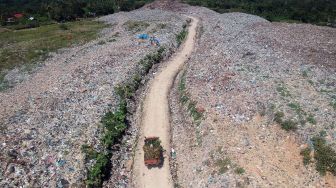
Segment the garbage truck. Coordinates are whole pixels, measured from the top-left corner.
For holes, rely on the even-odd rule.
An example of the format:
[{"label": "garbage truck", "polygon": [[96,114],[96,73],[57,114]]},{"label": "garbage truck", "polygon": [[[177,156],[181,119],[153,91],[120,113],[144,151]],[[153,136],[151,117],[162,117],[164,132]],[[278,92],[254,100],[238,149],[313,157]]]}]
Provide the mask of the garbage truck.
[{"label": "garbage truck", "polygon": [[161,142],[159,138],[160,137],[145,137],[143,149],[144,151],[144,162],[147,167],[151,167],[160,166],[163,162],[163,147],[161,146]]}]

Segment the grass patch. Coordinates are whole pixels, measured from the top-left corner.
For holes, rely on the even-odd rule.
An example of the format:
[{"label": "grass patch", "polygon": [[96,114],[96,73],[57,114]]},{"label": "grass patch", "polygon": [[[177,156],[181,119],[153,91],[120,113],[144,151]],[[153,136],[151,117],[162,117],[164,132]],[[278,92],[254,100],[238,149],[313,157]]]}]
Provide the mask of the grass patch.
[{"label": "grass patch", "polygon": [[302,76],[304,77],[308,77],[308,72],[309,71],[305,70],[303,71],[302,72]]},{"label": "grass patch", "polygon": [[298,114],[299,114],[304,111],[302,109],[300,105],[301,104],[295,103],[289,103],[288,106]]},{"label": "grass patch", "polygon": [[223,174],[228,171],[231,164],[231,160],[228,158],[224,158],[226,159],[219,159],[215,162],[215,166],[216,165],[218,169],[218,173],[221,174]]},{"label": "grass patch", "polygon": [[311,161],[311,154],[310,156],[311,152],[311,148],[309,147],[306,148],[301,150],[300,154],[303,156],[303,161],[304,165],[308,165]]},{"label": "grass patch", "polygon": [[280,125],[282,129],[286,130],[287,131],[293,131],[297,130],[297,122],[290,120],[283,120],[284,114],[285,113],[278,111],[280,112],[276,112],[274,116],[274,121]]},{"label": "grass patch", "polygon": [[88,20],[83,20],[81,21],[72,22],[61,24],[56,24],[46,25],[32,29],[26,29],[14,31],[8,30],[0,33],[0,72],[6,69],[10,70],[17,66],[28,65],[36,61],[44,58],[49,52],[53,52],[60,48],[69,47],[78,44],[82,44],[96,38],[98,32],[106,26],[104,23]]},{"label": "grass patch", "polygon": [[332,97],[332,101],[330,103],[331,107],[332,106],[335,111],[336,109],[336,95],[335,95],[333,96]]},{"label": "grass patch", "polygon": [[332,148],[331,146],[327,144],[325,139],[323,137],[317,136],[313,138],[312,139],[312,140],[314,148],[314,157],[316,161],[316,169],[321,175],[325,175],[327,171],[331,172],[334,175],[336,175],[336,153]]},{"label": "grass patch", "polygon": [[274,116],[274,121],[278,123],[279,124],[283,123],[282,122],[282,118],[284,117],[284,113],[279,111],[280,112],[276,112]]},{"label": "grass patch", "polygon": [[284,121],[280,124],[282,129],[286,130],[287,131],[293,131],[297,130],[297,122],[295,122],[291,120],[286,120]]},{"label": "grass patch", "polygon": [[313,115],[311,114],[307,117],[306,121],[307,119],[307,123],[308,122],[312,124],[316,124],[317,122]]},{"label": "grass patch", "polygon": [[296,131],[298,129],[297,125],[298,123],[292,120],[286,120],[284,121],[280,124],[282,129],[283,129],[289,132],[290,131]]},{"label": "grass patch", "polygon": [[236,175],[237,174],[241,174],[240,175],[245,173],[245,169],[241,167],[237,167],[235,170]]},{"label": "grass patch", "polygon": [[188,34],[187,27],[186,23],[185,25],[184,23],[182,31],[176,35],[176,39],[178,47],[181,45],[186,38]]},{"label": "grass patch", "polygon": [[142,21],[136,21],[130,20],[126,22],[125,21],[124,25],[128,31],[139,32],[145,30],[148,26],[149,28],[150,24],[146,22]]},{"label": "grass patch", "polygon": [[283,85],[279,85],[276,89],[280,94],[281,96],[286,97],[290,96],[290,93],[288,89]]},{"label": "grass patch", "polygon": [[314,86],[314,82],[312,80],[308,80],[308,83],[313,86]]},{"label": "grass patch", "polygon": [[95,151],[90,147],[86,145],[82,145],[82,151],[84,152],[87,159],[94,159],[96,162],[88,171],[86,183],[88,187],[101,187],[105,177],[110,171],[110,158],[112,157],[112,153],[107,151],[110,151],[113,145],[119,142],[128,126],[126,118],[128,113],[127,108],[127,101],[131,99],[135,94],[141,83],[142,78],[148,73],[150,68],[156,63],[158,63],[163,59],[165,48],[161,47],[157,52],[149,54],[142,59],[138,64],[137,73],[133,74],[135,75],[125,83],[118,86],[115,89],[116,94],[119,96],[120,100],[117,110],[113,112],[109,111],[102,117],[101,122],[104,127],[104,133],[101,139],[101,143],[103,144],[105,151],[100,153]]},{"label": "grass patch", "polygon": [[186,89],[186,84],[185,71],[182,76],[178,85],[178,88],[180,96],[180,102],[184,105],[185,105],[189,114],[192,118],[193,121],[196,125],[196,140],[198,145],[202,144],[201,133],[198,128],[199,128],[201,121],[203,118],[203,109],[201,112],[201,110],[197,108],[197,102],[191,99]]},{"label": "grass patch", "polygon": [[203,117],[203,112],[200,112],[197,108],[197,102],[190,99],[188,92],[186,90],[186,84],[185,73],[184,73],[181,78],[178,88],[180,93],[180,101],[187,106],[188,111],[189,113],[192,117],[195,122],[199,122]]}]

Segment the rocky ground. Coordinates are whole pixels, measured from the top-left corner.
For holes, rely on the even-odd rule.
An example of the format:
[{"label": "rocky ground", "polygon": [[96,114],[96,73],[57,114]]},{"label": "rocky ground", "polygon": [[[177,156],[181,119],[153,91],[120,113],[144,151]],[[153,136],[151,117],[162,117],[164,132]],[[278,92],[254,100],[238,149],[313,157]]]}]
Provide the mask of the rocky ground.
[{"label": "rocky ground", "polygon": [[[313,165],[304,166],[300,154],[301,149],[311,145],[310,139],[317,135],[323,135],[329,144],[336,144],[336,132],[335,125],[336,113],[335,109],[336,75],[335,67],[336,57],[336,30],[332,28],[303,24],[271,23],[259,17],[240,13],[219,14],[205,8],[184,6],[180,6],[177,11],[196,16],[202,20],[202,25],[199,30],[198,46],[185,69],[186,87],[191,99],[197,102],[197,109],[204,112],[204,118],[199,126],[187,115],[187,107],[179,102],[179,91],[175,88],[171,96],[172,124],[173,133],[172,138],[173,146],[177,153],[175,163],[177,170],[177,183],[182,187],[335,187],[335,177],[329,174],[324,177],[320,176]],[[297,130],[288,132],[284,130],[274,121],[274,117],[277,112],[283,112],[285,120],[290,120],[297,123]],[[174,9],[173,5],[168,9]]]},{"label": "rocky ground", "polygon": [[[141,42],[135,37],[139,34],[147,33],[158,38],[163,46],[173,49],[176,45],[175,34],[181,31],[185,19],[175,14],[159,10],[138,10],[128,13],[119,13],[99,18],[99,20],[104,21],[110,24],[108,28],[102,31],[101,36],[96,40],[82,46],[62,50],[54,54],[39,68],[35,70],[33,74],[27,76],[13,88],[0,93],[0,150],[0,187],[76,187],[82,186],[86,177],[86,166],[81,148],[83,144],[91,145],[99,151],[100,147],[101,126],[99,122],[102,115],[109,110],[113,110],[118,102],[114,89],[116,85],[128,79],[139,60],[149,53],[156,50],[157,46],[153,46],[147,41]],[[131,158],[137,127],[131,127],[123,141],[123,145],[119,151],[114,153],[111,181],[105,186],[112,187],[127,187],[127,177],[129,173],[126,169],[126,163]],[[7,79],[16,79],[15,73],[13,77],[8,76]]]}]

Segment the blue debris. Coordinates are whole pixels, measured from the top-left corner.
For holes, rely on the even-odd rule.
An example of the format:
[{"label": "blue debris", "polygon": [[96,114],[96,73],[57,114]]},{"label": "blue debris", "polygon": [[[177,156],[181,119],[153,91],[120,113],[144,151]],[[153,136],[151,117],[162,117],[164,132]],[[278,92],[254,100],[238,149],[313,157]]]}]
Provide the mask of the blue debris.
[{"label": "blue debris", "polygon": [[139,34],[138,37],[138,39],[142,39],[147,40],[149,38],[148,34]]},{"label": "blue debris", "polygon": [[65,162],[66,164],[66,161],[61,159],[57,161],[56,164],[56,165],[61,167],[64,166]]}]

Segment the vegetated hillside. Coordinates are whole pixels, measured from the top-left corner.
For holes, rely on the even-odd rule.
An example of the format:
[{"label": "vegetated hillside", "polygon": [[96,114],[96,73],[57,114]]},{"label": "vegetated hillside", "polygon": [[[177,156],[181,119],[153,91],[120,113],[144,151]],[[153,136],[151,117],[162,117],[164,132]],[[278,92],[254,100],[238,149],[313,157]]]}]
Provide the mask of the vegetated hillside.
[{"label": "vegetated hillside", "polygon": [[[84,45],[62,50],[45,61],[45,65],[40,67],[31,75],[15,87],[0,93],[0,175],[0,187],[82,187],[86,184],[95,187],[101,186],[102,180],[111,179],[106,184],[111,187],[127,186],[130,168],[126,168],[132,154],[132,150],[137,133],[138,127],[128,127],[126,135],[121,142],[120,151],[113,147],[112,159],[110,163],[111,146],[106,146],[119,140],[112,136],[120,133],[111,131],[114,127],[112,114],[121,102],[118,96],[123,89],[115,90],[116,86],[123,86],[124,82],[134,81],[138,85],[142,83],[136,69],[143,66],[141,70],[146,72],[151,66],[177,46],[175,35],[181,31],[186,19],[173,13],[157,10],[141,10],[128,13],[123,12],[99,18],[110,25],[103,30],[99,38]],[[155,36],[160,42],[160,46],[151,45],[149,40],[138,40],[137,34],[147,33],[151,36]],[[135,86],[129,85],[125,94],[129,97],[131,90]],[[120,122],[124,114],[119,114],[118,118]],[[125,132],[118,123],[118,130]],[[159,47],[164,47],[163,52]],[[154,54],[160,53],[160,57]],[[111,172],[111,177],[107,177]]]},{"label": "vegetated hillside", "polygon": [[[44,22],[54,20],[58,21],[73,20],[77,18],[86,17],[90,17],[109,14],[120,11],[128,11],[136,9],[141,7],[152,0],[131,0],[133,1],[125,0],[101,0],[97,1],[93,0],[0,0],[0,21],[1,25],[6,24],[6,19],[10,17],[14,17],[14,14],[20,13],[24,14],[25,17],[34,16],[36,21]],[[29,19],[21,19],[17,22],[29,22]]]},{"label": "vegetated hillside", "polygon": [[204,6],[219,12],[221,13],[230,12],[243,12],[261,16],[271,21],[297,21],[307,23],[313,23],[321,25],[327,25],[336,27],[336,1],[330,0],[253,0],[255,1],[247,0],[224,0],[220,1],[214,0],[185,0],[188,4],[195,5]]},{"label": "vegetated hillside", "polygon": [[4,29],[0,34],[1,47],[0,52],[0,91],[4,90],[13,86],[24,79],[27,71],[32,70],[52,53],[61,48],[70,47],[77,45],[82,45],[91,40],[97,38],[97,34],[107,25],[103,23],[92,20],[80,20],[82,21],[71,22],[60,24],[45,25],[34,29],[23,29],[18,31],[14,30]]},{"label": "vegetated hillside", "polygon": [[[199,31],[198,47],[189,61],[172,96],[173,128],[172,142],[177,154],[175,166],[177,183],[184,187],[238,187],[242,186],[263,187],[307,187],[311,186],[324,187],[335,187],[336,143],[335,127],[336,113],[336,65],[336,30],[328,27],[322,27],[305,24],[271,23],[259,17],[241,13],[228,13],[220,14],[201,7],[185,7],[180,9],[203,20]],[[188,116],[187,120],[183,120],[181,111]]]}]

